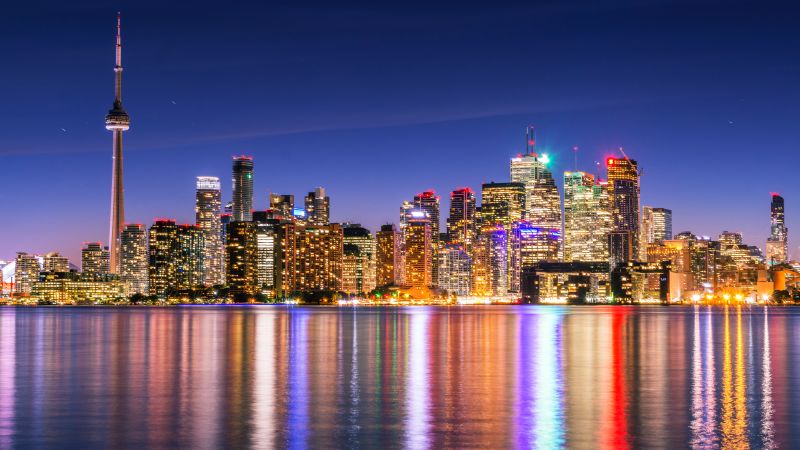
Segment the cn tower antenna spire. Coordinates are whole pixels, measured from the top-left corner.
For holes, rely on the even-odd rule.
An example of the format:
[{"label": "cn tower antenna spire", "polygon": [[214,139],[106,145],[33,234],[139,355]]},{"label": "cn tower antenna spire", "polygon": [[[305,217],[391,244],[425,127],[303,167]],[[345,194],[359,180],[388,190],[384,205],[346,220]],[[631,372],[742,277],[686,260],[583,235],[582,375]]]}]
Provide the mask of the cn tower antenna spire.
[{"label": "cn tower antenna spire", "polygon": [[122,67],[122,55],[121,32],[121,13],[117,11],[117,18],[116,49],[116,62],[114,70],[115,72],[115,102],[121,104],[122,99],[121,82],[123,68]]}]

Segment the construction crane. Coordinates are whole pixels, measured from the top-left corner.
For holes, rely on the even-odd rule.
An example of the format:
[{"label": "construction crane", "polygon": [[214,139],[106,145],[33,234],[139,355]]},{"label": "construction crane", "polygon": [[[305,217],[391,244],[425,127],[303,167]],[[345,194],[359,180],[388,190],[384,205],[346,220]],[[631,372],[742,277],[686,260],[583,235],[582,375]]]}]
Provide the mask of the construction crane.
[{"label": "construction crane", "polygon": [[640,177],[643,175],[644,171],[637,166],[634,166],[634,165],[631,160],[625,152],[622,146],[621,145],[618,149],[622,155],[625,160],[633,167],[635,167],[636,173],[637,171],[637,176]]}]

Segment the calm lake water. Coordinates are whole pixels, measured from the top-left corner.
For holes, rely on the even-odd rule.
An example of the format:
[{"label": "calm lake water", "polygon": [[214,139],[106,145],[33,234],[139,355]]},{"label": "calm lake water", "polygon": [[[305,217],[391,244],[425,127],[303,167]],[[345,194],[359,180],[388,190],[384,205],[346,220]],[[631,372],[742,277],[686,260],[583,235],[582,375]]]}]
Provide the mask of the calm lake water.
[{"label": "calm lake water", "polygon": [[274,306],[216,307],[160,308],[0,308],[0,447],[114,448],[177,447],[189,448],[348,447],[374,448],[561,447],[582,448],[789,447],[800,445],[800,309],[753,307],[519,307],[309,308]]}]

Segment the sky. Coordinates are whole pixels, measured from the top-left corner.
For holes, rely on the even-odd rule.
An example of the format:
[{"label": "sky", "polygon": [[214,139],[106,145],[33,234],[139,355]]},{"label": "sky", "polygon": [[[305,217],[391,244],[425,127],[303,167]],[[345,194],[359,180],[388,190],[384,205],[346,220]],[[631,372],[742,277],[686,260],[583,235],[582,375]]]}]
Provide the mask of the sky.
[{"label": "sky", "polygon": [[112,143],[103,119],[113,100],[115,14],[120,9],[123,23],[123,101],[132,125],[124,137],[126,222],[150,224],[158,216],[193,224],[195,176],[220,176],[224,200],[230,199],[231,157],[242,153],[254,156],[254,206],[265,210],[270,192],[295,194],[297,200],[317,186],[325,186],[331,198],[331,220],[361,223],[373,231],[383,223],[397,222],[399,205],[421,190],[434,189],[441,195],[444,221],[451,189],[509,179],[509,158],[523,151],[525,126],[535,125],[539,150],[550,155],[555,178],[576,167],[572,147],[578,146],[577,169],[591,172],[620,146],[642,167],[642,204],[673,209],[673,229],[716,237],[722,230],[742,231],[746,242],[763,248],[769,229],[770,191],[785,196],[792,254],[800,256],[792,231],[800,221],[800,191],[795,176],[800,160],[800,89],[800,35],[796,28],[800,6],[764,1],[532,1],[518,4],[499,2],[321,2],[35,1],[6,4],[0,19],[0,176],[3,204],[0,226],[0,259],[11,259],[18,250],[36,253],[58,251],[79,264],[81,242],[108,240]]}]

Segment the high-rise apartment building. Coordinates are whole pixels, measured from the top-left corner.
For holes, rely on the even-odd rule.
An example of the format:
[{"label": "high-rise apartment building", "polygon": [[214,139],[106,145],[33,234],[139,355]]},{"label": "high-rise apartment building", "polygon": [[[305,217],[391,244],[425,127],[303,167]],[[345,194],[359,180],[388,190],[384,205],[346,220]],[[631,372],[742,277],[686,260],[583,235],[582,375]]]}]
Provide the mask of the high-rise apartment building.
[{"label": "high-rise apartment building", "polygon": [[672,212],[670,209],[647,206],[642,207],[642,221],[641,225],[642,235],[642,247],[646,244],[659,242],[672,239]]},{"label": "high-rise apartment building", "polygon": [[286,220],[292,220],[294,211],[294,196],[290,194],[278,194],[272,193],[269,198],[270,208],[275,211]]},{"label": "high-rise apartment building", "polygon": [[423,296],[428,292],[428,288],[432,285],[432,265],[433,253],[431,225],[431,221],[422,213],[421,216],[410,219],[406,224],[405,233],[405,284],[409,286],[418,296]]},{"label": "high-rise apartment building", "polygon": [[256,224],[256,228],[257,254],[256,258],[257,274],[257,285],[261,293],[272,295],[274,294],[275,268],[276,227],[279,221],[272,216],[271,211],[255,211],[253,214],[253,220]]},{"label": "high-rise apartment building", "polygon": [[561,230],[556,228],[540,228],[527,221],[517,221],[512,226],[512,230],[508,238],[511,242],[510,265],[510,281],[509,290],[513,292],[521,292],[521,276],[523,271],[533,267],[540,262],[558,262],[560,258]]},{"label": "high-rise apartment building", "polygon": [[226,260],[226,282],[230,289],[231,296],[238,301],[245,301],[252,298],[259,293],[258,274],[258,242],[257,223],[249,221],[233,221],[227,225]]},{"label": "high-rise apartment building", "polygon": [[461,188],[451,192],[450,197],[450,205],[449,216],[447,220],[447,227],[448,243],[462,246],[467,253],[469,253],[476,236],[475,212],[476,204],[476,199],[473,191],[469,188]]},{"label": "high-rise apartment building", "polygon": [[483,227],[486,235],[486,243],[488,247],[488,257],[489,269],[488,278],[491,294],[495,296],[502,296],[507,294],[510,280],[509,273],[509,262],[508,253],[509,249],[508,234],[505,227],[498,223],[492,228]]},{"label": "high-rise apartment building", "polygon": [[[346,249],[350,245],[349,256],[349,265],[348,269],[354,269],[352,263],[354,259],[356,263],[355,268],[358,273],[355,278],[357,286],[359,290],[351,291],[344,290],[350,292],[364,293],[372,290],[376,287],[377,253],[377,246],[375,237],[367,229],[362,227],[358,224],[349,224],[343,227],[343,243]],[[345,257],[348,258],[348,252],[345,252]],[[348,276],[352,276],[352,272],[348,272]],[[352,246],[356,247],[357,251],[353,250]]]},{"label": "high-rise apartment building", "polygon": [[440,245],[440,199],[433,190],[422,192],[414,196],[413,203],[416,210],[423,211],[430,221],[431,231],[431,244],[432,250],[431,273],[431,285],[435,286],[438,281],[438,259],[434,257],[438,252]]},{"label": "high-rise apartment building", "polygon": [[120,278],[126,287],[126,291],[130,294],[148,294],[148,265],[149,261],[148,257],[147,234],[145,227],[141,224],[127,224],[120,236]]},{"label": "high-rise apartment building", "polygon": [[253,158],[249,156],[233,156],[232,183],[233,213],[233,221],[250,221],[252,218],[253,202]]},{"label": "high-rise apartment building", "polygon": [[110,253],[108,247],[104,247],[102,243],[96,242],[85,243],[85,245],[81,252],[82,260],[81,266],[84,273],[99,274],[106,274],[110,273]]},{"label": "high-rise apartment building", "polygon": [[[631,249],[616,253],[616,257],[632,259],[639,256],[640,224],[640,193],[639,170],[636,161],[625,158],[615,158],[611,157],[606,160],[608,175],[608,188],[612,211],[613,230],[616,235],[610,242],[616,245],[611,248],[620,250],[623,244],[628,243]],[[626,239],[622,234],[629,234]]]},{"label": "high-rise apartment building", "polygon": [[206,286],[221,285],[224,281],[224,256],[222,238],[222,226],[220,218],[221,202],[220,182],[218,177],[198,176],[196,182],[196,201],[195,206],[196,224],[203,233],[205,246],[203,254],[204,274],[204,282]]},{"label": "high-rise apartment building", "polygon": [[494,229],[497,224],[502,225],[506,230],[510,230],[513,222],[522,220],[525,206],[525,185],[521,183],[496,183],[486,183],[482,185],[482,197],[481,214],[482,226],[485,228]]},{"label": "high-rise apartment building", "polygon": [[13,294],[17,296],[25,296],[30,295],[33,285],[38,279],[42,269],[38,258],[34,255],[23,252],[18,252],[15,259],[14,280]]},{"label": "high-rise apartment building", "polygon": [[330,198],[327,196],[324,188],[318,187],[313,192],[309,192],[305,199],[305,209],[307,224],[314,226],[329,225],[330,205]]},{"label": "high-rise apartment building", "polygon": [[472,262],[470,257],[461,245],[455,244],[447,244],[438,253],[439,262],[438,285],[439,289],[445,290],[449,293],[461,296],[469,295],[471,287],[471,268]]},{"label": "high-rise apartment building", "polygon": [[43,271],[48,272],[69,272],[69,262],[67,258],[63,256],[56,252],[52,252],[47,254],[43,258]]},{"label": "high-rise apartment building", "polygon": [[583,172],[564,172],[564,250],[563,259],[567,262],[579,261],[590,262],[609,261],[609,234],[612,228],[612,218],[607,183],[596,181],[593,175]]},{"label": "high-rise apartment building", "polygon": [[491,230],[480,229],[476,236],[471,255],[471,286],[470,291],[471,295],[480,296],[488,296],[492,294],[491,276],[492,272],[490,253],[490,236]]},{"label": "high-rise apartment building", "polygon": [[149,294],[165,297],[176,291],[184,291],[196,289],[203,284],[203,261],[204,241],[202,231],[196,226],[187,224],[177,225],[174,220],[166,219],[158,219],[149,229],[148,268]]},{"label": "high-rise apartment building", "polygon": [[343,230],[340,224],[330,224],[322,226],[315,226],[297,227],[300,231],[300,237],[298,241],[299,259],[299,269],[297,275],[298,285],[301,291],[340,291],[342,287],[343,235]]},{"label": "high-rise apartment building", "polygon": [[785,220],[784,201],[783,197],[776,193],[771,193],[770,218],[770,235],[766,244],[766,257],[767,263],[771,265],[785,263],[789,261],[788,243],[788,229],[785,224]]},{"label": "high-rise apartment building", "polygon": [[402,260],[400,251],[401,237],[393,224],[382,225],[380,230],[376,234],[376,282],[377,286],[397,285],[401,284],[401,272]]}]

